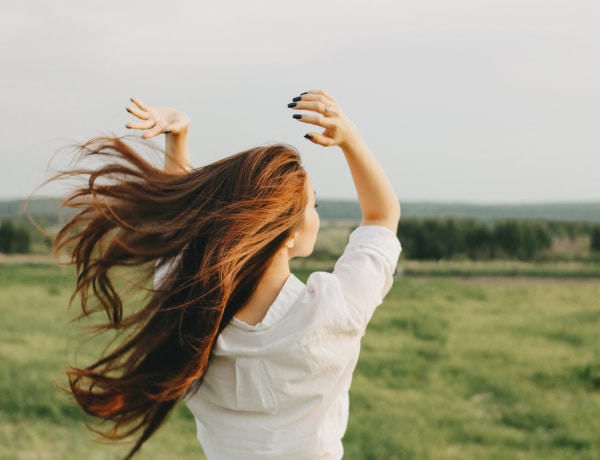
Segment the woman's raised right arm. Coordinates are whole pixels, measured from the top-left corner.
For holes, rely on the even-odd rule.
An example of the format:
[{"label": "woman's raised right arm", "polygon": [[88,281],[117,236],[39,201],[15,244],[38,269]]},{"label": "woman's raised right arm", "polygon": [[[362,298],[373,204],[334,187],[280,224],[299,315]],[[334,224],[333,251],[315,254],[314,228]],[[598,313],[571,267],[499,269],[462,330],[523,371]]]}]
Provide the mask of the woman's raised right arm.
[{"label": "woman's raised right arm", "polygon": [[396,233],[400,215],[400,204],[387,175],[379,162],[369,148],[355,125],[345,114],[334,99],[324,91],[318,90],[312,90],[294,99],[288,107],[298,110],[304,110],[310,113],[297,114],[293,116],[300,121],[324,128],[322,133],[308,133],[305,137],[315,143],[325,146],[338,146],[342,149],[350,169],[357,192],[362,214],[362,220],[361,225],[377,225],[386,227]]},{"label": "woman's raised right arm", "polygon": [[174,109],[166,107],[160,108],[149,107],[139,100],[135,98],[130,99],[136,105],[127,107],[127,111],[141,120],[137,122],[130,122],[125,126],[130,129],[136,129],[146,131],[142,134],[142,138],[148,139],[165,133],[165,154],[164,171],[173,174],[185,174],[191,169],[189,157],[188,140],[188,136],[190,121],[189,117],[185,114]]}]

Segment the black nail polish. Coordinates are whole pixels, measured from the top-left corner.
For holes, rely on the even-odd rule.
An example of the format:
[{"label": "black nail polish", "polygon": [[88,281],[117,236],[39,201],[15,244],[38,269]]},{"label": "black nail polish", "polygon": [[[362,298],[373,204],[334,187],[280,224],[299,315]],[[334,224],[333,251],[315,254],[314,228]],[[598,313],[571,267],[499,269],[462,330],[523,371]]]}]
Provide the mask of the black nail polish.
[{"label": "black nail polish", "polygon": [[132,129],[127,125],[125,125],[125,128],[130,129]]},{"label": "black nail polish", "polygon": [[169,134],[173,131],[170,130],[167,130],[166,129],[165,134]]},{"label": "black nail polish", "polygon": [[128,113],[131,113],[131,111],[129,107],[127,107],[126,110]]},{"label": "black nail polish", "polygon": [[300,96],[293,98],[293,102],[297,102],[301,100],[303,98]]},{"label": "black nail polish", "polygon": [[301,93],[301,96],[307,94],[308,94],[308,92],[305,92]]},{"label": "black nail polish", "polygon": [[307,139],[312,140],[313,138],[313,136],[312,135],[307,133],[304,137]]},{"label": "black nail polish", "polygon": [[289,108],[293,108],[296,107],[297,104],[294,102],[290,103],[286,106]]},{"label": "black nail polish", "polygon": [[293,117],[295,119],[301,119],[302,117],[302,115],[300,114],[294,114]]}]

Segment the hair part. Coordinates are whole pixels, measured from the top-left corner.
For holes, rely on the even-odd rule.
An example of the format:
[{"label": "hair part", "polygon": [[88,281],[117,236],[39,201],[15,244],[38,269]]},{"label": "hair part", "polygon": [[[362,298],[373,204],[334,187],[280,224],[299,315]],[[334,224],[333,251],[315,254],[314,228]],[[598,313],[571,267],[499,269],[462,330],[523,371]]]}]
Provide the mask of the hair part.
[{"label": "hair part", "polygon": [[[92,364],[84,368],[73,366],[68,370],[70,391],[85,412],[113,424],[112,428],[100,434],[115,441],[137,434],[136,443],[125,458],[130,459],[159,427],[179,400],[189,391],[196,389],[207,369],[212,349],[219,334],[254,291],[262,275],[274,256],[301,223],[306,201],[304,190],[306,175],[296,150],[286,145],[274,145],[250,149],[182,175],[169,174],[151,165],[120,138],[103,137],[91,140],[79,148],[83,157],[103,159],[102,166],[96,169],[77,169],[59,174],[56,179],[84,177],[88,184],[71,192],[62,205],[77,209],[78,213],[62,227],[55,239],[55,251],[68,250],[76,267],[77,281],[72,299],[79,297],[83,317],[103,310],[107,319],[98,329],[120,331],[119,339]],[[124,306],[124,292],[115,281],[115,268],[134,267],[142,272],[146,286],[151,286],[154,269],[165,269],[169,272],[152,287],[139,309],[129,313]]]}]

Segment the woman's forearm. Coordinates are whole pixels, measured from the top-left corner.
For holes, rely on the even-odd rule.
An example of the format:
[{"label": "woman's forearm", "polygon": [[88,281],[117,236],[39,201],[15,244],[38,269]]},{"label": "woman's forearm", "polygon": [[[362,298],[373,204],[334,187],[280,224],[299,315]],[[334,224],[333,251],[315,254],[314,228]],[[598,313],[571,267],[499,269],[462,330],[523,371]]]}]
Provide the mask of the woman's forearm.
[{"label": "woman's forearm", "polygon": [[165,134],[165,152],[164,171],[173,174],[183,174],[189,172],[191,168],[190,163],[188,141],[188,135],[189,129],[187,128],[176,134],[171,132]]},{"label": "woman's forearm", "polygon": [[340,145],[349,166],[357,192],[362,215],[362,225],[378,225],[385,226],[396,233],[400,215],[400,204],[388,177],[383,168],[362,138],[358,138],[352,143]]}]

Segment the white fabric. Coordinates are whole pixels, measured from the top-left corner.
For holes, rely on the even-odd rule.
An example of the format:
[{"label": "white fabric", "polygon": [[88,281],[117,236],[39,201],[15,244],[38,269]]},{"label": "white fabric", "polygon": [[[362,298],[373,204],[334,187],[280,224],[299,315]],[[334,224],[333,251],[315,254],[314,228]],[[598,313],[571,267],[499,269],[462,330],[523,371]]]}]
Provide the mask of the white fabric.
[{"label": "white fabric", "polygon": [[346,429],[349,410],[348,393],[360,350],[360,340],[373,313],[391,287],[394,272],[401,249],[395,234],[384,227],[363,226],[352,232],[348,245],[331,273],[313,272],[305,285],[291,274],[261,323],[252,326],[234,318],[218,338],[208,370],[198,391],[187,399],[186,403],[196,418],[198,438],[209,460],[258,459],[339,459],[343,456],[342,438]]}]

